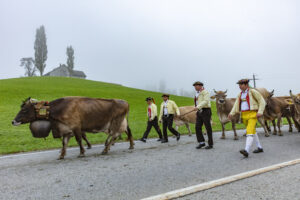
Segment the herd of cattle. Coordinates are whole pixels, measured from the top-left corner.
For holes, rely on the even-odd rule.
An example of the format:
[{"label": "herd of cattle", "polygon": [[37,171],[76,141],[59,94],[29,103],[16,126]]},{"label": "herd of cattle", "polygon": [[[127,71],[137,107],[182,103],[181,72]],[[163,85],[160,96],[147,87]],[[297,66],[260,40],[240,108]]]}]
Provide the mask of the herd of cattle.
[{"label": "herd of cattle", "polygon": [[[64,159],[67,147],[70,137],[75,136],[77,142],[80,148],[80,156],[84,156],[85,151],[81,140],[85,140],[90,148],[91,146],[86,137],[86,132],[94,133],[103,132],[108,134],[104,149],[102,153],[107,154],[111,146],[120,135],[125,132],[127,134],[130,145],[130,149],[134,149],[134,144],[132,134],[128,124],[129,105],[125,100],[92,98],[82,97],[65,97],[49,102],[39,102],[33,99],[29,98],[24,101],[18,114],[12,122],[13,125],[17,126],[21,124],[30,123],[30,128],[33,134],[36,133],[47,137],[52,129],[53,138],[62,138],[62,148],[59,159]],[[266,102],[266,107],[264,113],[264,117],[259,119],[259,121],[265,131],[265,136],[268,137],[271,130],[269,126],[269,122],[273,122],[274,130],[273,134],[277,135],[276,121],[277,119],[278,134],[282,135],[281,128],[280,130],[282,118],[286,118],[289,124],[289,132],[293,131],[291,118],[296,128],[300,133],[300,94],[294,95],[290,90],[290,96],[286,96],[274,97],[274,90],[270,92],[263,88],[257,88],[264,98]],[[235,102],[235,98],[227,98],[226,91],[214,91],[215,95],[210,98],[216,99],[217,113],[222,126],[222,139],[225,139],[225,124],[231,121],[234,134],[234,140],[238,139],[236,131],[235,124],[240,122],[240,118],[239,114],[233,117],[229,121],[228,116]],[[184,125],[188,128],[190,136],[191,134],[189,123],[196,124],[196,111],[193,111],[194,106],[179,107],[181,115],[174,118],[174,122],[177,128]]]}]

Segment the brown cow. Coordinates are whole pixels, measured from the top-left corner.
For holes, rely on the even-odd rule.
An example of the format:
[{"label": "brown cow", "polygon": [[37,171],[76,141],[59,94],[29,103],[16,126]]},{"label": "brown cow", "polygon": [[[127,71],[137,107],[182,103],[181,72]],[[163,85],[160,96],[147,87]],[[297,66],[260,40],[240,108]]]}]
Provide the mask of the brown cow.
[{"label": "brown cow", "polygon": [[[179,127],[185,125],[188,130],[189,134],[189,136],[192,136],[192,132],[190,128],[190,123],[192,124],[196,124],[196,120],[197,116],[196,115],[197,111],[194,111],[195,106],[181,106],[183,107],[179,107],[180,112],[180,116],[176,116],[175,114],[174,119],[175,128],[178,132]],[[203,134],[206,135],[206,129]],[[211,119],[211,123],[213,126],[213,122]]]},{"label": "brown cow", "polygon": [[179,107],[180,113],[181,115],[179,117],[177,116],[174,117],[174,122],[176,130],[178,130],[179,127],[185,125],[188,130],[189,134],[190,137],[192,134],[189,123],[196,124],[196,115],[197,111],[194,111],[195,106],[181,106],[183,107]]},{"label": "brown cow", "polygon": [[[133,138],[126,118],[129,112],[129,106],[127,102],[123,100],[111,99],[90,98],[86,97],[65,97],[49,102],[49,118],[53,135],[55,138],[63,137],[63,145],[59,159],[63,159],[66,153],[66,148],[70,137],[74,135],[80,147],[80,157],[83,156],[85,151],[82,144],[82,132],[89,132],[93,133],[102,132],[107,132],[111,137],[107,143],[102,153],[106,154],[110,148],[110,146],[124,130],[128,136],[130,144],[130,149],[134,148]],[[37,114],[35,108],[35,103],[29,97],[22,105],[20,111],[12,122],[13,125],[18,125],[31,122],[37,120]]]},{"label": "brown cow", "polygon": [[290,91],[290,95],[292,99],[294,110],[294,115],[296,119],[296,120],[298,123],[299,128],[298,130],[300,133],[300,93],[296,95],[293,94],[291,90]]},{"label": "brown cow", "polygon": [[[273,97],[274,93],[274,89],[269,95],[266,100],[266,108],[264,112],[264,116],[265,120],[269,120],[273,122],[274,130],[273,134],[276,135],[277,133],[275,121],[277,118],[277,125],[280,137],[282,134],[280,127],[281,125],[281,121],[282,117],[286,118],[289,124],[289,132],[293,131],[291,118],[292,118],[294,122],[297,129],[299,130],[299,125],[296,119],[295,118],[294,106],[288,103],[287,98],[288,97]],[[267,124],[266,122],[266,126],[268,126]]]},{"label": "brown cow", "polygon": [[221,139],[225,139],[225,125],[229,122],[233,123],[232,124],[232,128],[234,133],[234,140],[238,140],[238,136],[237,136],[235,124],[239,122],[240,116],[240,114],[234,115],[230,121],[228,118],[228,116],[232,109],[236,99],[234,98],[225,98],[227,97],[226,92],[227,94],[227,90],[223,92],[224,91],[218,91],[214,90],[215,94],[215,95],[210,98],[215,99],[216,99],[216,104],[217,112],[222,128],[222,134]]},{"label": "brown cow", "polygon": [[300,114],[300,93],[296,95],[293,94],[291,90],[290,91],[290,95],[292,99],[295,106],[296,111],[299,116]]}]

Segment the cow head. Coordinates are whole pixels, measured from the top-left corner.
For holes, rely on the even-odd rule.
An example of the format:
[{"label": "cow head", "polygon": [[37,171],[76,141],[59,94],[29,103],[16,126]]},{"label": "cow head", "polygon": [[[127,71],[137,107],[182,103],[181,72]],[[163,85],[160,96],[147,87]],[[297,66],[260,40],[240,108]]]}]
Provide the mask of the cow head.
[{"label": "cow head", "polygon": [[223,92],[224,91],[218,91],[214,90],[215,94],[215,95],[210,98],[215,99],[216,99],[216,102],[220,104],[225,104],[226,99],[227,95],[226,96],[227,90]]},{"label": "cow head", "polygon": [[290,95],[295,105],[297,111],[300,112],[300,94],[296,95],[293,94],[291,90],[290,91]]},{"label": "cow head", "polygon": [[274,95],[274,89],[270,92],[269,93],[266,99],[266,104],[267,102],[267,105],[270,100]]},{"label": "cow head", "polygon": [[13,125],[16,126],[27,123],[34,121],[36,118],[35,108],[34,105],[38,102],[35,100],[30,98],[30,97],[23,101],[23,102],[21,106],[21,110],[20,110],[15,118],[12,122]]}]

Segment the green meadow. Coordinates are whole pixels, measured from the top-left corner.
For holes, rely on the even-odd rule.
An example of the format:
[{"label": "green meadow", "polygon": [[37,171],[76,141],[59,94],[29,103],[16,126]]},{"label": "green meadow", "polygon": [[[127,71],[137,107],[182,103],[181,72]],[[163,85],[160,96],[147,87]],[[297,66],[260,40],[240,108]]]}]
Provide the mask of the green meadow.
[{"label": "green meadow", "polygon": [[[20,78],[0,80],[0,154],[5,154],[57,148],[61,148],[61,139],[53,139],[52,134],[45,139],[33,138],[27,124],[16,127],[12,126],[11,122],[19,111],[22,101],[29,97],[39,100],[45,100],[50,101],[61,97],[70,96],[82,96],[100,98],[112,98],[123,99],[129,102],[130,106],[129,123],[135,140],[141,138],[146,128],[147,117],[146,116],[146,106],[145,98],[149,96],[153,96],[158,106],[162,102],[161,93],[126,87],[116,84],[72,78],[54,77],[32,77],[30,78]],[[193,105],[193,99],[191,98],[172,95],[170,99],[175,100],[178,106],[182,106]],[[97,134],[87,134],[89,141],[93,144],[104,143],[107,134],[99,133]],[[218,119],[216,112],[215,102],[212,102],[213,121],[214,123],[213,128],[214,132],[222,129]],[[71,138],[69,146],[76,146],[77,144],[74,138]],[[183,134],[187,134],[187,130],[184,126],[178,130]],[[157,137],[157,134],[152,129],[149,137]],[[226,129],[230,129],[232,124],[227,124]],[[232,138],[234,134],[230,133],[228,138]],[[237,128],[241,128],[244,126],[239,124]],[[123,140],[127,138],[124,133]],[[194,131],[194,125],[192,125],[192,131]]]}]

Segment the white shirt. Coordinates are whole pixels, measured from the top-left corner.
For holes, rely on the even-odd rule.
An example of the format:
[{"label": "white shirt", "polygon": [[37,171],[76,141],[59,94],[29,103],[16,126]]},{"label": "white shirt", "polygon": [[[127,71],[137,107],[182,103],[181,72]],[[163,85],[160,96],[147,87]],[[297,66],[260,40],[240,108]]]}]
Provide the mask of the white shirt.
[{"label": "white shirt", "polygon": [[249,91],[248,89],[246,90],[245,91],[241,93],[241,111],[246,111],[250,110],[250,108],[246,98]]},{"label": "white shirt", "polygon": [[163,114],[166,115],[168,115],[168,111],[167,106],[168,101],[164,101],[164,110]]},{"label": "white shirt", "polygon": [[196,91],[195,97],[196,99],[195,104],[196,102],[196,106],[198,106],[198,96],[200,95],[200,91]]}]

